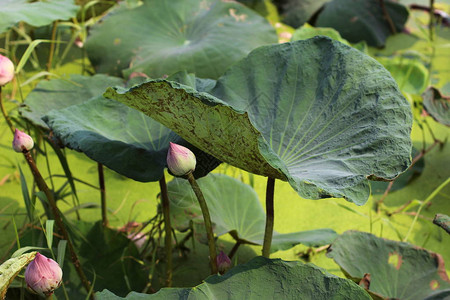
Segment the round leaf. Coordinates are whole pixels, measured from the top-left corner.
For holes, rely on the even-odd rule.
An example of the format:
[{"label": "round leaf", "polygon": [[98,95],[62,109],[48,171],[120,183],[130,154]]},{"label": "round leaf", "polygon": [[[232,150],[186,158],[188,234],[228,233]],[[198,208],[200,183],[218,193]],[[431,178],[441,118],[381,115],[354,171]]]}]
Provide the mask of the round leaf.
[{"label": "round leaf", "polygon": [[412,119],[409,103],[403,98],[389,72],[377,62],[359,51],[324,37],[317,37],[310,40],[260,47],[231,68],[218,81],[211,94],[201,93],[183,85],[162,80],[154,80],[128,90],[108,89],[105,95],[140,110],[170,128],[197,147],[224,161],[253,173],[288,180],[292,187],[304,198],[344,197],[357,204],[365,204],[369,194],[368,178],[378,178],[393,179],[408,167],[410,160],[411,145],[410,134]]},{"label": "round leaf", "polygon": [[[197,181],[205,197],[214,225],[214,232],[219,236],[230,232],[235,239],[251,244],[262,245],[264,236],[266,216],[255,191],[248,185],[234,178],[221,174],[211,174]],[[177,178],[168,183],[168,190],[171,207],[171,217],[175,228],[181,231],[188,229],[192,220],[199,224],[203,224],[202,214],[196,197],[186,179]],[[331,243],[338,236],[332,229],[318,229],[314,230],[282,234],[274,232],[271,252],[288,249],[300,243],[309,246],[319,246]]]},{"label": "round leaf", "polygon": [[363,278],[366,273],[370,273],[370,291],[377,294],[383,298],[422,300],[433,294],[434,299],[444,299],[450,288],[450,282],[447,276],[443,260],[439,254],[433,253],[406,243],[382,239],[368,233],[353,231],[348,231],[338,237],[329,250],[327,255],[334,260],[350,278],[359,279]]},{"label": "round leaf", "polygon": [[[315,25],[319,27],[331,27],[337,30],[341,36],[351,42],[355,43],[364,40],[371,46],[379,47],[383,47],[387,37],[392,34],[389,24],[385,17],[379,0],[334,0],[325,4],[316,21]],[[397,32],[401,32],[408,18],[409,13],[406,7],[400,4],[386,0],[384,4]]]},{"label": "round leaf", "polygon": [[128,9],[123,5],[106,17],[97,25],[93,26],[90,36],[87,41],[86,46],[90,60],[98,72],[121,75],[122,70],[129,68],[126,72],[127,76],[132,72],[143,72],[154,78],[184,70],[196,73],[197,76],[208,78],[217,78],[232,64],[258,46],[277,42],[277,38],[274,28],[263,18],[251,10],[240,4],[233,1],[203,0],[144,0],[142,5],[133,9]]},{"label": "round leaf", "polygon": [[42,26],[50,24],[54,21],[59,20],[66,20],[76,16],[79,7],[75,5],[73,0],[56,0],[36,1],[31,3],[27,0],[0,0],[0,33],[5,31],[17,23],[23,21],[33,26]]},{"label": "round leaf", "polygon": [[232,269],[222,276],[216,275],[208,277],[205,282],[193,288],[164,288],[152,295],[133,292],[124,298],[119,297],[106,290],[96,294],[96,298],[100,300],[114,300],[125,299],[129,300],[162,299],[166,300],[179,299],[205,300],[210,299],[331,299],[371,300],[370,296],[360,287],[351,281],[330,274],[316,266],[299,262],[289,262],[278,259],[270,259],[262,257],[256,257],[247,263],[236,267]]},{"label": "round leaf", "polygon": [[39,82],[35,89],[28,95],[25,101],[24,106],[20,107],[20,113],[25,118],[36,125],[44,128],[48,128],[41,118],[51,110],[56,110],[82,103],[91,99],[99,97],[109,86],[124,86],[123,79],[98,74],[91,77],[73,74],[68,80],[64,79],[54,79],[47,81],[43,80]]}]

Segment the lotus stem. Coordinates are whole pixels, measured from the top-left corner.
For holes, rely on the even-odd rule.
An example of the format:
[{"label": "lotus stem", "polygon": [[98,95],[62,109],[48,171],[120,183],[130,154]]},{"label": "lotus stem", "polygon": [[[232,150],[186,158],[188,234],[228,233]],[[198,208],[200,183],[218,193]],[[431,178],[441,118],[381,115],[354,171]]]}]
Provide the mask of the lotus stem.
[{"label": "lotus stem", "polygon": [[274,220],[274,195],[275,179],[268,177],[266,189],[266,223],[265,230],[264,239],[263,243],[262,256],[269,258],[272,239],[273,234]]},{"label": "lotus stem", "polygon": [[106,228],[109,224],[107,216],[106,194],[105,183],[103,166],[101,163],[97,163],[98,172],[99,184],[101,200],[101,207],[102,221],[102,225]]},{"label": "lotus stem", "polygon": [[209,251],[210,255],[211,271],[212,274],[218,274],[217,259],[217,254],[214,236],[212,228],[212,224],[208,208],[204,197],[202,192],[195,179],[192,173],[188,173],[187,178],[199,202],[202,212],[208,240]]},{"label": "lotus stem", "polygon": [[165,245],[167,265],[166,276],[166,283],[167,287],[172,287],[172,271],[173,267],[172,260],[172,230],[170,216],[170,206],[168,194],[167,186],[164,174],[163,173],[163,177],[159,181],[160,188],[161,192],[161,201],[163,213],[164,220],[165,236]]},{"label": "lotus stem", "polygon": [[[85,275],[83,271],[79,260],[64,224],[60,213],[53,195],[39,171],[30,153],[27,149],[23,148],[23,153],[27,162],[30,167],[32,173],[36,183],[40,191],[44,192],[50,205],[55,220],[65,240],[67,240],[67,243],[71,257],[72,263],[73,263],[83,285],[89,295],[91,290],[91,286]],[[90,298],[90,299],[94,299],[92,292]]]},{"label": "lotus stem", "polygon": [[15,128],[5,108],[3,103],[2,92],[2,86],[0,86],[0,108],[2,112],[3,116],[7,123],[12,133],[14,134],[15,130]]},{"label": "lotus stem", "polygon": [[429,24],[429,36],[431,41],[435,40],[434,39],[434,2],[435,2],[434,0],[430,0],[430,12],[429,17],[430,15]]},{"label": "lotus stem", "polygon": [[238,249],[243,242],[241,240],[237,240],[235,244],[231,250],[228,255],[228,256],[231,260],[236,253]]},{"label": "lotus stem", "polygon": [[[58,21],[54,21],[53,24],[52,30],[51,39],[53,42],[50,43],[50,47],[48,60],[47,65],[47,72],[50,72],[52,68],[53,59],[55,47],[55,43],[54,42],[56,37],[56,33],[58,24]],[[50,75],[48,75],[47,74],[46,79],[50,79]]]}]

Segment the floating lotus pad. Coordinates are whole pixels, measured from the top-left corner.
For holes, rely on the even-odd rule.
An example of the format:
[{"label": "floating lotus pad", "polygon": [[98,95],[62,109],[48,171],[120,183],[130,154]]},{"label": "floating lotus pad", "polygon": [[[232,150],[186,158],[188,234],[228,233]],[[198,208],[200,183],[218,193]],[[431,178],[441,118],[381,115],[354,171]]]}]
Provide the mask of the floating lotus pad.
[{"label": "floating lotus pad", "polygon": [[417,247],[407,243],[379,238],[371,234],[357,231],[348,231],[338,237],[328,250],[328,256],[334,259],[348,277],[359,281],[366,273],[370,274],[370,291],[385,299],[389,298],[418,300],[429,299],[443,299],[450,294],[450,282],[447,276],[443,260],[440,255]]},{"label": "floating lotus pad", "polygon": [[277,37],[274,29],[264,18],[245,6],[233,1],[205,0],[144,0],[141,6],[128,10],[125,5],[119,6],[98,24],[93,26],[86,44],[89,57],[97,72],[121,76],[124,69],[127,76],[133,72],[143,72],[152,77],[156,78],[183,70],[196,73],[197,76],[216,79],[232,64],[243,57],[254,48],[266,44],[277,43]]},{"label": "floating lotus pad", "polygon": [[36,1],[31,3],[27,0],[0,0],[0,33],[4,32],[8,29],[21,21],[23,21],[33,26],[43,26],[48,25],[57,20],[66,20],[76,16],[79,6],[75,5],[73,0],[56,0]]},{"label": "floating lotus pad", "polygon": [[108,89],[104,96],[115,99],[141,111],[170,128],[195,146],[225,162],[253,173],[289,181],[292,186],[302,197],[312,199],[332,197],[343,197],[359,205],[364,204],[369,196],[368,179],[393,179],[409,166],[411,147],[410,133],[412,122],[410,104],[404,99],[389,72],[373,59],[341,43],[322,37],[317,37],[309,40],[261,47],[251,52],[248,57],[237,63],[222,76],[210,93],[199,92],[189,87],[165,80],[153,80],[127,90],[116,88]]}]

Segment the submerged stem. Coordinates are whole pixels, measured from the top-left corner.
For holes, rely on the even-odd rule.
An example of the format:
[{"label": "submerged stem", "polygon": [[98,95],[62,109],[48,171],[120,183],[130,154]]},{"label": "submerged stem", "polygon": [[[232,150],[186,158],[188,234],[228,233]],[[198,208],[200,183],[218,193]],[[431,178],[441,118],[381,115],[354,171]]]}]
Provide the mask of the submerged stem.
[{"label": "submerged stem", "polygon": [[[71,257],[72,263],[73,263],[83,285],[89,295],[91,290],[91,286],[83,271],[79,260],[64,224],[59,210],[57,207],[55,199],[53,194],[48,187],[45,181],[39,171],[29,151],[23,148],[23,153],[30,168],[36,183],[40,191],[44,192],[46,196],[52,210],[54,218],[65,240],[67,240],[67,243]],[[91,299],[95,299],[92,293],[91,294]]]},{"label": "submerged stem", "polygon": [[166,276],[167,274],[166,283],[167,287],[172,287],[172,267],[173,269],[172,262],[172,230],[170,216],[170,207],[167,186],[164,174],[163,173],[163,177],[159,181],[160,188],[161,192],[161,201],[164,219],[165,237],[165,245],[167,264],[167,270]]},{"label": "submerged stem", "polygon": [[109,224],[107,216],[106,196],[105,182],[104,177],[103,165],[101,163],[97,163],[99,181],[99,185],[101,198],[101,207],[102,219],[102,223],[104,227],[107,227]]},{"label": "submerged stem", "polygon": [[209,251],[210,255],[211,269],[212,274],[218,274],[217,261],[217,255],[215,242],[212,228],[212,224],[208,208],[204,197],[202,192],[195,179],[192,173],[187,174],[187,178],[193,190],[196,195],[200,205],[202,212],[204,220],[208,241]]},{"label": "submerged stem", "polygon": [[274,195],[275,179],[268,177],[267,185],[266,190],[266,223],[265,230],[264,239],[263,243],[262,256],[269,258],[272,239],[273,234],[274,220]]}]

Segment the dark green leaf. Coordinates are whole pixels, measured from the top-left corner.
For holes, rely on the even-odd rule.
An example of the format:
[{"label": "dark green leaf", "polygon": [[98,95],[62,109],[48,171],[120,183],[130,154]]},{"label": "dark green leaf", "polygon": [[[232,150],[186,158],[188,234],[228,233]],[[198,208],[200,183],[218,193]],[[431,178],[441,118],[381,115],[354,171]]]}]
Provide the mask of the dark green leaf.
[{"label": "dark green leaf", "polygon": [[273,0],[279,9],[283,22],[295,28],[299,27],[310,20],[322,7],[326,3],[332,0]]},{"label": "dark green leaf", "polygon": [[[392,33],[388,22],[385,17],[379,0],[334,0],[325,4],[324,8],[320,13],[315,24],[317,27],[331,27],[337,30],[341,36],[351,42],[355,43],[364,40],[371,46],[380,47],[384,46],[386,38]],[[408,18],[409,13],[406,7],[400,4],[387,0],[383,0],[384,4],[397,32],[401,32]]]},{"label": "dark green leaf", "polygon": [[126,69],[125,74],[128,75],[133,72],[143,72],[152,77],[156,78],[184,70],[195,73],[198,77],[217,78],[232,64],[244,56],[251,50],[259,46],[277,42],[277,38],[274,28],[263,18],[248,8],[233,1],[205,0],[144,0],[142,5],[133,9],[129,9],[122,5],[92,28],[90,36],[87,41],[86,46],[90,60],[98,72],[119,75]]},{"label": "dark green leaf", "polygon": [[[259,245],[263,244],[266,216],[255,191],[248,185],[238,180],[223,174],[211,174],[197,181],[201,188],[206,200],[211,216],[215,233],[219,236],[230,232],[235,239],[249,243]],[[178,230],[183,231],[189,228],[191,221],[203,225],[203,219],[197,199],[186,179],[177,178],[168,183],[168,190],[171,207],[171,213],[173,225]],[[319,246],[331,243],[338,236],[332,229],[317,229],[313,230],[282,234],[274,231],[271,252],[288,249],[300,243],[309,246]],[[196,228],[205,229],[201,226]]]},{"label": "dark green leaf", "polygon": [[297,262],[288,262],[277,259],[271,259],[260,257],[256,257],[246,264],[235,267],[222,276],[216,275],[208,277],[205,282],[193,288],[164,288],[154,295],[131,293],[125,298],[121,298],[106,290],[96,294],[97,300],[114,300],[125,299],[129,300],[162,299],[166,300],[179,299],[201,300],[218,299],[224,300],[229,299],[337,299],[357,300],[361,299],[370,300],[370,296],[359,286],[350,281],[330,274],[314,265]]},{"label": "dark green leaf", "polygon": [[359,51],[324,37],[317,37],[309,40],[261,47],[253,51],[249,56],[233,66],[217,83],[210,93],[200,93],[190,87],[162,80],[154,80],[127,90],[109,89],[105,95],[142,111],[171,129],[197,147],[221,160],[256,174],[287,180],[302,197],[313,199],[332,197],[343,197],[357,204],[365,204],[369,194],[368,177],[392,179],[406,169],[410,162],[411,143],[410,134],[412,120],[410,107],[399,91],[397,85],[388,72],[377,62]]},{"label": "dark green leaf", "polygon": [[21,107],[20,111],[23,117],[35,124],[44,128],[48,128],[46,124],[40,119],[51,110],[60,109],[84,102],[88,100],[102,95],[106,88],[110,86],[123,86],[123,82],[121,78],[110,77],[103,75],[97,75],[90,77],[73,74],[69,80],[59,79],[54,79],[47,81],[40,81],[36,87],[27,97],[25,101],[25,106]]},{"label": "dark green leaf", "polygon": [[371,275],[369,290],[385,298],[420,300],[424,299],[432,294],[438,299],[443,299],[450,288],[450,282],[446,273],[442,257],[438,254],[430,252],[407,243],[388,240],[380,238],[368,233],[353,231],[347,231],[334,242],[329,250],[327,255],[335,260],[348,276],[356,280],[362,279],[367,272]]},{"label": "dark green leaf", "polygon": [[441,94],[439,90],[433,87],[429,87],[422,95],[424,108],[436,121],[447,126],[450,126],[450,97],[445,96]]},{"label": "dark green leaf", "polygon": [[66,20],[76,16],[79,7],[75,4],[73,0],[54,0],[36,1],[32,3],[27,0],[0,0],[0,34],[19,22],[23,21],[33,26],[42,26],[50,24],[54,21],[59,20]]}]

